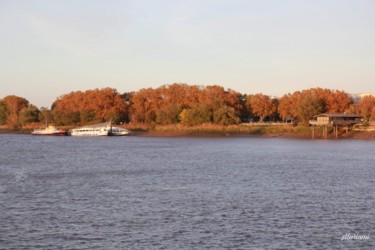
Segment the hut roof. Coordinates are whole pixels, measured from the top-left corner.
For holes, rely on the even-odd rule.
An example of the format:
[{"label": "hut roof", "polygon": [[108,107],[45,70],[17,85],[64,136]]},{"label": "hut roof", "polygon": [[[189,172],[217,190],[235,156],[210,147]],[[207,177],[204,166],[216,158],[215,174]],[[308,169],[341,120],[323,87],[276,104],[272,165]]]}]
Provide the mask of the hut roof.
[{"label": "hut roof", "polygon": [[354,114],[347,114],[331,113],[324,113],[320,114],[313,117],[327,117],[344,118],[362,118],[362,116]]}]

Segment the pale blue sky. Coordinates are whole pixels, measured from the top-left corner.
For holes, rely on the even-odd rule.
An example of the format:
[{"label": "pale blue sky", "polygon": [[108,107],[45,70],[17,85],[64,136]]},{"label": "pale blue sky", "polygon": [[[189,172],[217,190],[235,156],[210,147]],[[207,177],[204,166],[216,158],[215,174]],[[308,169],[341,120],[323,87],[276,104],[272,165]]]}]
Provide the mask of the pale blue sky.
[{"label": "pale blue sky", "polygon": [[0,98],[13,94],[24,97],[37,106],[50,106],[57,97],[72,91],[108,87],[114,87],[121,93],[147,87],[156,87],[177,82],[204,85],[216,84],[248,94],[261,92],[266,94],[279,96],[286,93],[318,86],[326,88],[343,90],[352,93],[375,92],[375,0],[178,0],[142,0],[0,0]]}]

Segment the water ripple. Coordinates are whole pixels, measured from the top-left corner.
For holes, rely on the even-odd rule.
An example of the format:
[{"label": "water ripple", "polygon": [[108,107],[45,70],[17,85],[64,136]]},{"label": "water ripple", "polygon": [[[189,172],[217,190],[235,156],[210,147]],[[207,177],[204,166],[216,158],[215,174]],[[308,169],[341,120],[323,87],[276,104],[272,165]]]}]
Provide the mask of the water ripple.
[{"label": "water ripple", "polygon": [[367,141],[306,141],[298,140],[238,138],[234,139],[144,138],[135,137],[115,138],[50,138],[0,134],[0,249],[241,249],[374,249],[374,240],[340,240],[347,233],[374,236],[375,200],[375,186],[374,155],[367,153],[375,151],[375,143]]}]

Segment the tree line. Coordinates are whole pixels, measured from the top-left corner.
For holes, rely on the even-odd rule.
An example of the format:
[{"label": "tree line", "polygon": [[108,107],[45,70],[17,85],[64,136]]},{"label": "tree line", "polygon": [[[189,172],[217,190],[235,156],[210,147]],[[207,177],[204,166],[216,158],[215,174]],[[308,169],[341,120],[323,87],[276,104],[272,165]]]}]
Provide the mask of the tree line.
[{"label": "tree line", "polygon": [[56,99],[50,108],[43,107],[39,109],[23,97],[11,95],[0,100],[0,125],[7,125],[12,128],[18,128],[28,124],[48,121],[58,125],[78,125],[91,124],[111,120],[116,123],[176,124],[180,123],[188,126],[192,126],[207,123],[226,125],[238,124],[242,122],[257,121],[280,121],[296,123],[300,122],[305,123],[315,115],[326,112],[333,113],[352,113],[362,115],[366,121],[375,120],[375,96],[366,96],[356,103],[345,91],[317,88],[313,88],[286,94],[278,99],[260,93],[256,94],[246,95],[230,89],[226,90],[222,87],[217,85],[207,86],[199,86],[183,84],[173,84],[162,86],[158,88],[147,88],[137,91],[120,94],[114,88],[107,88],[72,92],[61,96]]}]

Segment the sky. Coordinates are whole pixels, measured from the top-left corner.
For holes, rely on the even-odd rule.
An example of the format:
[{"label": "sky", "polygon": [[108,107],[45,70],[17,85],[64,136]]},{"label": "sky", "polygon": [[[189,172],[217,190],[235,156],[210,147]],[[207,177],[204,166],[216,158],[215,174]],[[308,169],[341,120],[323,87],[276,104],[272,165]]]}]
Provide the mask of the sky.
[{"label": "sky", "polygon": [[350,93],[375,93],[375,0],[167,0],[0,0],[0,98],[10,95],[22,96],[38,107],[49,107],[58,97],[73,91],[110,87],[122,93],[150,87],[155,88],[166,84],[183,83],[194,85],[211,85],[215,84],[247,94],[261,93],[274,96],[279,96],[299,90],[315,87],[343,90]]}]

